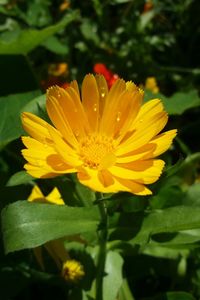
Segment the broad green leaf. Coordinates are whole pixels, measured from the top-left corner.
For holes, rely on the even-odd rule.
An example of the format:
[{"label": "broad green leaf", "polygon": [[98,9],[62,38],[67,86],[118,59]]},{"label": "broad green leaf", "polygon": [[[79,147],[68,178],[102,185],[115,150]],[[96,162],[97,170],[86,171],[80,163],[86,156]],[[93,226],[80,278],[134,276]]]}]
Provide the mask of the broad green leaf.
[{"label": "broad green leaf", "polygon": [[11,141],[18,138],[23,132],[22,125],[21,127],[20,113],[22,109],[23,106],[40,93],[39,91],[32,91],[32,92],[10,95],[5,97],[1,97],[0,100],[1,122],[0,120],[0,145],[1,147],[5,145]]},{"label": "broad green leaf", "polygon": [[115,300],[117,297],[118,293],[123,281],[122,271],[123,261],[122,257],[116,252],[110,251],[107,254],[106,258],[105,267],[105,272],[106,276],[103,279],[103,299]]},{"label": "broad green leaf", "polygon": [[174,292],[168,292],[157,297],[151,298],[147,298],[150,300],[195,300],[195,298],[190,294],[186,292],[180,292],[182,291],[178,292],[176,291]]},{"label": "broad green leaf", "polygon": [[98,217],[98,213],[95,207],[88,208],[82,207],[71,207],[64,205],[56,205],[36,203],[30,203],[27,201],[18,201],[5,207],[2,212],[2,224],[4,243],[6,253],[27,248],[33,248],[43,244],[48,241],[67,236],[84,233],[90,231],[96,231],[99,219]]},{"label": "broad green leaf", "polygon": [[9,186],[16,186],[21,184],[25,184],[29,183],[35,179],[25,171],[20,171],[11,176],[6,185]]},{"label": "broad green leaf", "polygon": [[119,293],[119,300],[135,300],[135,298],[133,296],[129,287],[127,279],[126,278],[124,279],[123,280]]},{"label": "broad green leaf", "polygon": [[22,108],[22,112],[30,112],[37,115],[38,116],[43,117],[41,116],[46,115],[46,110],[45,106],[46,100],[46,95],[44,94],[39,96],[35,98],[34,98],[30,101],[24,106]]},{"label": "broad green leaf", "polygon": [[28,29],[21,31],[19,35],[15,39],[10,42],[1,40],[0,43],[0,54],[26,54],[42,43],[43,41],[63,28],[64,28],[69,24],[78,18],[79,14],[76,10],[72,12],[67,14],[61,21],[54,25],[52,25],[43,29],[39,30],[33,29]]},{"label": "broad green leaf", "polygon": [[57,54],[67,54],[69,50],[69,49],[66,44],[61,43],[59,39],[55,36],[51,36],[43,42],[42,45],[43,46],[50,51]]},{"label": "broad green leaf", "polygon": [[111,230],[110,236],[112,240],[117,239],[130,240],[134,244],[145,244],[149,242],[151,237],[156,234],[161,233],[174,233],[189,230],[196,229],[200,229],[200,207],[177,206],[161,210],[154,211],[146,215],[141,213],[135,214],[132,213],[128,214],[123,214],[120,216],[116,214],[115,215],[116,220],[112,220],[111,226],[116,227]]},{"label": "broad green leaf", "polygon": [[147,91],[145,93],[145,101],[147,101],[154,98],[158,98],[162,100],[163,103],[165,108],[169,115],[180,115],[182,114],[189,109],[194,108],[200,106],[200,98],[198,94],[197,90],[192,90],[188,92],[178,92],[174,94],[170,97],[167,97],[161,94],[152,94],[151,92]]},{"label": "broad green leaf", "polygon": [[183,199],[183,203],[187,205],[196,206],[200,206],[200,182],[198,182],[194,184],[189,187],[186,193],[184,198]]}]

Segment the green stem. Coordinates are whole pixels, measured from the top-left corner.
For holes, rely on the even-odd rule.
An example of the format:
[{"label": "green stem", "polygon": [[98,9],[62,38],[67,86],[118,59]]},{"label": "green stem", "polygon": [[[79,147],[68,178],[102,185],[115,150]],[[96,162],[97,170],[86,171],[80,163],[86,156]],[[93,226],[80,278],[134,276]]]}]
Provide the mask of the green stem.
[{"label": "green stem", "polygon": [[134,300],[135,298],[133,296],[129,286],[128,282],[126,278],[124,278],[122,285],[119,292],[119,299],[122,300],[126,300],[126,299],[130,300]]},{"label": "green stem", "polygon": [[[96,285],[96,300],[103,300],[103,279],[105,266],[106,256],[107,233],[108,220],[107,215],[107,210],[106,205],[104,201],[100,201],[98,205],[101,221],[100,225],[99,240],[99,249],[97,261],[97,266]],[[98,193],[97,195],[97,199],[98,201],[101,197],[102,199],[102,194]]]}]

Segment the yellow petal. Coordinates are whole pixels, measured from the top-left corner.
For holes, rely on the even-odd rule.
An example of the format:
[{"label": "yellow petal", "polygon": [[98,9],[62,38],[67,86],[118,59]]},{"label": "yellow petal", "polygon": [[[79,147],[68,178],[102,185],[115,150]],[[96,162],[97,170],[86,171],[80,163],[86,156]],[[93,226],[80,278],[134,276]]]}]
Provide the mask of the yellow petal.
[{"label": "yellow petal", "polygon": [[30,136],[43,143],[48,143],[46,144],[52,143],[52,141],[48,131],[47,126],[48,123],[43,120],[35,115],[31,113],[27,112],[23,112],[21,118],[22,116],[22,124],[25,131],[30,134]]},{"label": "yellow petal", "polygon": [[122,190],[127,191],[133,194],[141,196],[150,195],[152,194],[151,190],[150,190],[144,185],[139,183],[132,180],[130,180],[119,178],[116,177],[116,180],[122,185],[124,189]]},{"label": "yellow petal", "polygon": [[59,191],[59,190],[55,187],[48,196],[45,197],[48,202],[54,204],[60,205],[64,205],[65,204]]},{"label": "yellow petal", "polygon": [[169,148],[172,143],[173,140],[177,134],[177,130],[171,130],[166,132],[165,132],[157,136],[150,141],[150,144],[156,145],[155,150],[153,152],[153,157],[155,157],[162,154],[163,153]]},{"label": "yellow petal", "polygon": [[38,199],[44,198],[44,195],[43,194],[37,185],[35,185],[32,190],[31,193],[28,198],[28,201],[33,202],[37,202],[37,198]]},{"label": "yellow petal", "polygon": [[[106,98],[105,99],[105,105],[102,117],[100,124],[100,132],[104,134],[108,134],[106,133],[110,131],[109,129],[111,125],[112,126],[110,118],[113,117],[112,112],[115,107],[115,114],[116,112],[116,107],[118,107],[119,99],[121,95],[126,89],[126,85],[124,81],[125,80],[120,79],[118,80],[117,80],[111,88]],[[115,115],[114,119],[116,119],[113,121],[116,121],[117,116]]]},{"label": "yellow petal", "polygon": [[148,195],[152,192],[148,189],[142,184],[126,179],[118,178],[114,176],[113,177],[112,181],[113,183],[111,185],[111,179],[106,178],[106,180],[99,177],[99,173],[95,170],[90,170],[92,169],[85,168],[85,174],[83,171],[78,173],[78,178],[83,185],[85,185],[95,191],[98,191],[104,193],[115,193],[120,191],[124,191],[139,195]]},{"label": "yellow petal", "polygon": [[137,149],[125,154],[122,156],[118,156],[116,160],[116,163],[121,163],[119,164],[125,163],[134,162],[132,161],[141,160],[147,159],[152,157],[153,159],[153,154],[157,146],[157,145],[153,143],[148,143],[150,144],[145,144],[145,145]]},{"label": "yellow petal", "polygon": [[58,154],[60,154],[61,157],[65,163],[75,167],[79,166],[81,163],[75,151],[64,141],[62,137],[57,130],[52,127],[49,127],[49,132],[51,136],[54,141],[54,146]]},{"label": "yellow petal", "polygon": [[130,163],[124,164],[119,164],[112,167],[109,170],[112,175],[117,177],[120,178],[133,180],[139,183],[141,183],[150,184],[154,182],[160,177],[162,170],[164,166],[164,161],[160,160],[138,160],[140,161],[135,161]]},{"label": "yellow petal", "polygon": [[80,93],[77,81],[75,80],[73,80],[70,84],[70,85],[76,92],[79,98],[80,98]]},{"label": "yellow petal", "polygon": [[99,171],[98,172],[98,178],[105,188],[110,186],[114,184],[114,180],[113,177],[108,170],[101,170]]},{"label": "yellow petal", "polygon": [[99,93],[99,111],[100,117],[102,116],[104,109],[105,104],[105,100],[108,94],[108,86],[106,81],[104,77],[105,76],[103,76],[99,74],[98,73],[95,77],[96,80]]},{"label": "yellow petal", "polygon": [[85,76],[85,77],[82,84],[82,100],[83,106],[90,124],[91,130],[92,128],[95,132],[98,128],[98,124],[99,108],[99,93],[97,85],[97,83],[94,76],[91,74],[89,74]]},{"label": "yellow petal", "polygon": [[70,165],[65,163],[55,150],[54,148],[48,145],[42,143],[30,137],[22,137],[22,140],[24,144],[28,149],[24,149],[22,150],[22,154],[24,157],[28,162],[24,167],[28,172],[31,175],[35,177],[42,178],[46,178],[59,175],[59,174],[68,173],[72,171],[73,169]]},{"label": "yellow petal", "polygon": [[47,111],[49,116],[51,120],[55,126],[62,134],[70,144],[72,146],[75,148],[77,147],[77,141],[71,128],[66,117],[65,116],[62,109],[59,104],[56,98],[50,97],[48,97],[47,100]]},{"label": "yellow petal", "polygon": [[[163,107],[159,100],[156,101],[152,100],[151,103],[146,104],[141,108],[142,112],[140,111],[134,123],[133,130],[131,134],[129,134],[127,138],[124,138],[116,151],[116,155],[120,156],[130,152],[139,148],[147,143],[161,131],[166,124],[168,119],[167,113],[163,111]],[[139,115],[142,117],[140,119]]]}]

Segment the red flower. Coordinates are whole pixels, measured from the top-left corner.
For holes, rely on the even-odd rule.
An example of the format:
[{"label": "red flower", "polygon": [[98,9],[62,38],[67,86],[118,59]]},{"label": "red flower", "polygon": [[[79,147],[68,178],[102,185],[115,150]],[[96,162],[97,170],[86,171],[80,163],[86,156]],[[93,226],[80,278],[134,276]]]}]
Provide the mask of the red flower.
[{"label": "red flower", "polygon": [[93,68],[93,70],[95,73],[104,75],[105,78],[107,82],[109,88],[111,88],[111,87],[119,77],[117,74],[112,73],[112,71],[106,68],[108,67],[104,66],[106,65],[102,63],[96,63]]}]

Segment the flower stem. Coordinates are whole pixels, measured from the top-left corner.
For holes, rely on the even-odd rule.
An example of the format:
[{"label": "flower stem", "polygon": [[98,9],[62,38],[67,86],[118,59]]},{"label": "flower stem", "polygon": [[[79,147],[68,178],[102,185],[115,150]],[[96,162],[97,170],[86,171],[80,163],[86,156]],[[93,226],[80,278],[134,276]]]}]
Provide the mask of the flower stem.
[{"label": "flower stem", "polygon": [[[99,249],[97,261],[97,266],[96,285],[96,300],[103,300],[103,280],[104,272],[106,257],[106,253],[107,233],[107,224],[108,226],[107,210],[106,205],[104,201],[99,201],[99,202],[98,206],[101,220],[100,226],[99,239]],[[98,200],[103,197],[102,196],[99,192],[97,195],[97,200]]]}]

